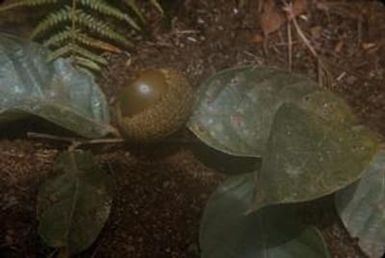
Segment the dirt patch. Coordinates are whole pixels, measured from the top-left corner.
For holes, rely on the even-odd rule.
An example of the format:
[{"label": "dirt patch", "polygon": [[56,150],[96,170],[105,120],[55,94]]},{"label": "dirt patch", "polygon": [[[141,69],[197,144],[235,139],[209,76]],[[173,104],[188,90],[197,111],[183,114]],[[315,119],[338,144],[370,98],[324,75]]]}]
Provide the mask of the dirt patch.
[{"label": "dirt patch", "polygon": [[[199,220],[208,197],[222,178],[218,172],[205,166],[194,156],[193,147],[196,139],[184,130],[171,141],[152,146],[108,145],[92,148],[100,164],[111,172],[115,180],[115,199],[111,216],[104,230],[92,248],[78,257],[97,257],[168,258],[199,257],[199,250],[197,241]],[[289,69],[287,24],[285,24],[264,41],[258,41],[258,35],[263,35],[259,20],[259,1],[245,1],[244,6],[240,7],[238,1],[220,0],[214,1],[196,0],[168,1],[166,11],[169,15],[162,21],[153,10],[147,14],[150,21],[149,36],[138,42],[136,51],[130,55],[109,56],[110,62],[98,80],[112,105],[120,88],[126,85],[135,72],[145,67],[172,67],[186,74],[195,87],[211,75],[225,68],[244,65],[269,66]],[[322,58],[333,82],[324,85],[347,100],[365,125],[385,136],[385,15],[385,7],[376,1],[316,1],[309,5],[303,15],[297,17],[298,23],[311,44]],[[57,154],[65,146],[24,138],[24,132],[34,127],[24,123],[24,129],[9,135],[10,128],[2,128],[0,143],[0,233],[0,253],[2,257],[40,257],[50,254],[51,250],[44,249],[36,234],[35,198],[38,186],[52,171],[52,163]],[[335,215],[333,208],[322,202],[312,205],[314,221],[321,226],[334,257],[364,257],[357,247],[356,241],[350,238]],[[317,80],[318,70],[317,62],[292,27],[292,71],[305,74]]]}]

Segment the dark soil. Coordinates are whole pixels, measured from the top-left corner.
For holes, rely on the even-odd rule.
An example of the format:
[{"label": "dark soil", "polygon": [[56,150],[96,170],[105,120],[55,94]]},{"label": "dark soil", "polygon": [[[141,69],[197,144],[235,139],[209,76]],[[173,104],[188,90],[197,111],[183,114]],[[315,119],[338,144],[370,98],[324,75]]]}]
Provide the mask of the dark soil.
[{"label": "dark soil", "polygon": [[[150,146],[112,145],[97,146],[92,149],[101,165],[110,171],[114,178],[115,198],[111,216],[97,242],[86,252],[78,257],[183,258],[199,257],[198,236],[199,221],[207,199],[223,177],[218,171],[203,164],[194,153],[194,147],[197,140],[185,129],[169,141]],[[185,73],[195,87],[211,75],[225,68],[244,65],[269,66],[289,69],[287,25],[283,25],[262,42],[259,36],[263,35],[259,19],[259,1],[244,1],[244,6],[240,6],[236,0],[177,0],[168,2],[165,6],[167,17],[162,20],[155,10],[149,9],[147,14],[149,22],[148,35],[137,43],[137,48],[129,55],[110,55],[110,63],[98,79],[112,105],[120,88],[128,83],[136,71],[148,67],[171,67]],[[302,16],[297,17],[299,25],[322,60],[331,80],[321,82],[321,87],[329,88],[347,100],[364,125],[385,136],[385,7],[376,1],[309,1],[309,5]],[[43,246],[36,233],[37,224],[35,210],[36,194],[40,183],[52,173],[53,160],[65,146],[52,142],[27,139],[24,132],[40,129],[36,124],[23,123],[0,128],[0,257],[44,257],[53,252]],[[327,198],[309,206],[311,220],[321,228],[334,257],[365,257],[358,248],[355,240],[348,237]],[[315,59],[292,27],[292,71],[305,74],[317,80],[319,68]]]}]

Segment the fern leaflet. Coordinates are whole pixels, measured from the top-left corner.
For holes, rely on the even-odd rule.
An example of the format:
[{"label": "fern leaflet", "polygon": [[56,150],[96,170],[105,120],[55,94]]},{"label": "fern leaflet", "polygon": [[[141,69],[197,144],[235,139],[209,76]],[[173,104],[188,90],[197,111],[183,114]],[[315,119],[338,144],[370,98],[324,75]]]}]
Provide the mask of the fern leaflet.
[{"label": "fern leaflet", "polygon": [[34,7],[42,5],[53,4],[59,3],[57,2],[60,0],[21,0],[13,2],[0,7],[0,12],[6,11],[12,9],[20,7],[28,6],[29,7]]},{"label": "fern leaflet", "polygon": [[[49,54],[49,60],[53,60],[59,57],[70,57],[78,64],[93,70],[99,70],[101,66],[106,64],[106,60],[100,56],[100,51],[106,51],[118,53],[122,51],[120,47],[108,42],[112,41],[123,47],[132,48],[134,45],[127,37],[116,31],[112,23],[108,23],[101,18],[107,16],[127,24],[136,31],[140,31],[141,28],[133,17],[114,6],[112,3],[106,0],[16,0],[0,7],[0,12],[9,10],[19,7],[26,7],[31,8],[38,7],[42,8],[46,6],[49,7],[46,16],[38,23],[30,34],[30,38],[35,39],[41,39],[44,45],[54,50]],[[126,5],[136,14],[136,19],[143,22],[144,18],[135,0],[125,0]],[[149,0],[158,10],[163,11],[156,0]]]}]

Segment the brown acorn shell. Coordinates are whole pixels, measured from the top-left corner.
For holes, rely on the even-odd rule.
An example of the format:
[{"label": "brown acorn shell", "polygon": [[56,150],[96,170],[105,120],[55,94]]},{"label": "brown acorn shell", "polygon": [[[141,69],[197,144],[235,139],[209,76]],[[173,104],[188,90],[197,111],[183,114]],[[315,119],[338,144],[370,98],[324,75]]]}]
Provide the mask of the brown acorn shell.
[{"label": "brown acorn shell", "polygon": [[121,112],[119,102],[116,109],[119,128],[123,137],[129,140],[139,142],[153,142],[158,141],[167,136],[175,132],[182,127],[190,116],[194,100],[193,89],[185,76],[175,70],[169,69],[159,69],[165,77],[168,87],[166,92],[154,105],[139,113],[129,117],[123,117]]}]

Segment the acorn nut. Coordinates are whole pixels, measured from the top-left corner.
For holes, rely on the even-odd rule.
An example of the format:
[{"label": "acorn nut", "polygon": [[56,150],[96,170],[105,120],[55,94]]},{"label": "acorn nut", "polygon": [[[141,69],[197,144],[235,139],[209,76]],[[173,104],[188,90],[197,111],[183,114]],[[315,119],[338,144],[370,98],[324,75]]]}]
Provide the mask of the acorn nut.
[{"label": "acorn nut", "polygon": [[117,117],[119,128],[123,136],[129,140],[139,142],[152,142],[157,141],[173,133],[182,127],[190,115],[193,103],[193,90],[186,77],[174,70],[170,69],[149,69],[139,73],[136,79],[129,85],[121,90],[118,99],[116,107]]}]

